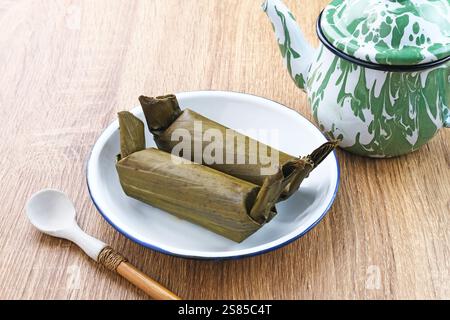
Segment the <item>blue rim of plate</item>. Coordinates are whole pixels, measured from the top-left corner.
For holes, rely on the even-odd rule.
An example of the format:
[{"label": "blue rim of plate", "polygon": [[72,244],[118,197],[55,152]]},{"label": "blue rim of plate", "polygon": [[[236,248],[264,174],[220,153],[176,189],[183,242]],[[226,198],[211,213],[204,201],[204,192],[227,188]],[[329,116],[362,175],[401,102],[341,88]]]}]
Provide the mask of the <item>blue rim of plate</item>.
[{"label": "blue rim of plate", "polygon": [[[216,261],[223,260],[234,260],[252,257],[264,254],[281,248],[301,238],[316,226],[326,215],[334,202],[338,191],[340,180],[340,169],[338,159],[335,150],[333,154],[336,162],[337,174],[335,189],[329,203],[319,218],[303,231],[282,243],[276,245],[272,247],[251,253],[232,256],[216,257],[210,257],[191,255],[185,255],[169,251],[149,243],[140,240],[130,234],[113,223],[108,217],[100,208],[91,192],[88,176],[89,176],[89,164],[92,154],[94,148],[98,139],[102,136],[104,132],[114,121],[113,121],[104,129],[94,144],[90,152],[86,165],[86,182],[89,195],[94,205],[103,218],[115,229],[125,237],[142,246],[167,255],[187,259]],[[188,91],[180,92],[177,94],[198,93],[203,92],[232,93],[242,95],[248,95],[274,102],[275,103],[287,109],[296,113],[309,122],[326,138],[326,136],[308,119],[304,117],[295,110],[288,107],[276,101],[255,95],[234,91],[208,90],[200,90],[196,91]]]}]

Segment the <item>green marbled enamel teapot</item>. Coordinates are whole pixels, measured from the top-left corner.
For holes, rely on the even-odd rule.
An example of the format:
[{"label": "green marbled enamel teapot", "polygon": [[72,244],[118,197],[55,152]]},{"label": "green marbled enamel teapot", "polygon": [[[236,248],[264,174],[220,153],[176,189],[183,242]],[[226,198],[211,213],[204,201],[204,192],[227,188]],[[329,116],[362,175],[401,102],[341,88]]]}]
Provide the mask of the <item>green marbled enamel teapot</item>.
[{"label": "green marbled enamel teapot", "polygon": [[304,38],[292,14],[280,0],[267,0],[262,7],[271,20],[279,46],[289,72],[296,85],[307,93],[314,117],[321,130],[329,137],[340,139],[342,148],[356,154],[373,157],[393,157],[413,151],[426,143],[443,127],[450,127],[450,0],[334,0],[323,10],[318,19],[316,29],[321,43],[318,49],[311,47]]}]

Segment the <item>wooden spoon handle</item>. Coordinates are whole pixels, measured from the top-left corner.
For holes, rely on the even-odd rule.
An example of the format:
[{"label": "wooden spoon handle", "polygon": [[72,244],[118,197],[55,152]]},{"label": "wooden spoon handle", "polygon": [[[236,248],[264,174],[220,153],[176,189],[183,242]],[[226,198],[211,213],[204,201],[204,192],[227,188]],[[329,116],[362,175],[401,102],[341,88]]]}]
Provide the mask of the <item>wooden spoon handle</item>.
[{"label": "wooden spoon handle", "polygon": [[149,277],[129,263],[127,262],[122,262],[117,266],[116,272],[140,289],[142,290],[152,298],[158,300],[180,300],[180,297],[179,297],[157,282]]},{"label": "wooden spoon handle", "polygon": [[180,300],[180,297],[179,297],[160,284],[143,273],[131,264],[119,253],[107,245],[99,252],[97,259],[98,262],[110,270],[115,271],[134,285],[142,290],[152,298],[159,300]]}]

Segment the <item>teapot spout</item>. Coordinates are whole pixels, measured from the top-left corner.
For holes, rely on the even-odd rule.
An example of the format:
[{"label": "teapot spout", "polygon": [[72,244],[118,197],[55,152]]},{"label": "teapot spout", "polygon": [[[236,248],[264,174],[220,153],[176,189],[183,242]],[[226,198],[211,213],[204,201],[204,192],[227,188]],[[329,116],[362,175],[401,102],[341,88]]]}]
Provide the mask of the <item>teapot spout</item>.
[{"label": "teapot spout", "polygon": [[305,91],[306,91],[306,83],[308,76],[308,72],[313,59],[314,49],[306,40],[297,23],[294,16],[284,4],[281,0],[267,0],[263,3],[262,7],[271,21],[280,50],[289,73],[298,87]]}]

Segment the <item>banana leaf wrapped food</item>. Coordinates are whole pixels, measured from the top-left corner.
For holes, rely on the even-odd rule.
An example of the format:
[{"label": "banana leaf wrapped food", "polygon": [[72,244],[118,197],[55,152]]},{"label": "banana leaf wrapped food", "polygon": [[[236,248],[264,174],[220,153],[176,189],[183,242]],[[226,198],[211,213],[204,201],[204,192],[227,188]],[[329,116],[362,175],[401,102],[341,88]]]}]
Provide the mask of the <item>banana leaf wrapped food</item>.
[{"label": "banana leaf wrapped food", "polygon": [[[173,154],[179,144],[179,130],[184,130],[190,138],[190,147],[181,151],[179,155],[187,159],[207,166],[241,179],[261,186],[264,182],[266,177],[277,172],[277,168],[284,170],[294,170],[291,174],[286,176],[283,182],[285,187],[278,201],[286,199],[298,190],[301,183],[326,157],[337,145],[336,141],[327,142],[306,156],[296,157],[280,151],[209,119],[189,109],[181,110],[175,95],[169,95],[154,97],[139,96],[139,100],[143,110],[149,130],[153,134],[154,140],[159,149]],[[209,139],[204,139],[205,133],[210,130],[219,133],[224,137],[231,138],[243,147],[230,148],[224,143],[221,147],[222,161],[214,161],[205,158],[205,151],[211,142]],[[268,161],[276,152],[275,163]],[[262,147],[266,152],[267,156],[263,157],[260,151]],[[202,146],[196,149],[196,145]]]},{"label": "banana leaf wrapped food", "polygon": [[165,151],[154,148],[145,148],[144,125],[142,121],[129,112],[118,112],[120,130],[120,153],[117,157],[116,167],[121,185],[125,193],[129,196],[169,212],[180,218],[190,221],[237,242],[241,242],[273,218],[276,213],[274,205],[285,187],[286,177],[293,174],[295,167],[280,169],[274,174],[266,177],[261,186],[232,176],[203,165],[173,155]]}]

